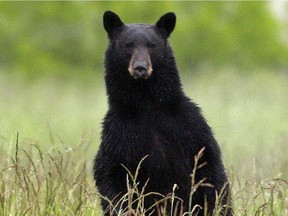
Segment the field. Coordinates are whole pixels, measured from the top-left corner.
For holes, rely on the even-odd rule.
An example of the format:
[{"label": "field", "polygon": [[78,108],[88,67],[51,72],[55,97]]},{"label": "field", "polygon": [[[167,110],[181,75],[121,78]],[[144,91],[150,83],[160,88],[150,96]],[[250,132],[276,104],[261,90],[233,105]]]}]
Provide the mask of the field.
[{"label": "field", "polygon": [[[46,77],[40,80],[28,81],[22,78],[0,73],[0,215],[102,215],[98,200],[99,197],[94,186],[92,171],[92,163],[100,142],[101,121],[107,109],[107,105],[103,77],[99,71],[100,76],[96,76],[86,81],[79,81],[75,78],[63,80]],[[272,215],[277,216],[288,215],[288,108],[288,74],[281,73],[276,71],[261,71],[247,74],[228,69],[224,71],[191,74],[187,73],[182,76],[185,92],[201,107],[206,118],[213,129],[216,137],[222,149],[223,157],[232,185],[235,215]]]}]

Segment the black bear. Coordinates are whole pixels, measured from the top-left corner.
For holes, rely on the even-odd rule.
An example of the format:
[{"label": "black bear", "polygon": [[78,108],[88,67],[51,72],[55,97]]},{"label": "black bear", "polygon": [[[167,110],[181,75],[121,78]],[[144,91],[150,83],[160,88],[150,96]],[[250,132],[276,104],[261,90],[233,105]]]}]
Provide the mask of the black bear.
[{"label": "black bear", "polygon": [[[94,176],[98,190],[101,195],[101,204],[105,215],[118,215],[125,212],[129,215],[165,215],[169,214],[180,215],[187,212],[191,215],[214,215],[216,211],[222,215],[233,215],[230,206],[230,192],[228,180],[222,162],[220,149],[207,122],[203,117],[200,110],[183,92],[173,53],[167,39],[174,29],[176,22],[176,15],[171,12],[164,15],[154,25],[140,24],[124,24],[116,13],[109,11],[105,11],[103,19],[104,27],[108,34],[109,45],[105,55],[105,78],[109,107],[103,123],[102,140],[99,150],[94,162]],[[137,209],[137,198],[135,192],[129,207],[129,199],[123,199],[132,181],[129,172],[133,174],[138,170],[136,184],[140,192],[144,190],[145,194],[140,204],[142,207]],[[138,164],[142,161],[139,170]]]}]

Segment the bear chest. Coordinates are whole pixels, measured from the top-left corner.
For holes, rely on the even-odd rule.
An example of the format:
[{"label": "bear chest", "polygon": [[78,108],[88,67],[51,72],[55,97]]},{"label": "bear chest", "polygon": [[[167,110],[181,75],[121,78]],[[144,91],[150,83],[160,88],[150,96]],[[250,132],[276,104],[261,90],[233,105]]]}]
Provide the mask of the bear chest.
[{"label": "bear chest", "polygon": [[158,118],[151,119],[147,118],[142,121],[134,121],[126,122],[126,124],[122,124],[121,130],[121,134],[125,134],[121,141],[122,145],[117,146],[123,148],[118,150],[121,152],[120,161],[131,170],[135,170],[140,161],[145,157],[145,159],[141,167],[152,175],[156,173],[163,175],[165,175],[172,170],[174,171],[178,169],[177,164],[182,163],[183,165],[187,163],[187,150],[177,135],[174,124],[170,124],[167,121],[163,122]]}]

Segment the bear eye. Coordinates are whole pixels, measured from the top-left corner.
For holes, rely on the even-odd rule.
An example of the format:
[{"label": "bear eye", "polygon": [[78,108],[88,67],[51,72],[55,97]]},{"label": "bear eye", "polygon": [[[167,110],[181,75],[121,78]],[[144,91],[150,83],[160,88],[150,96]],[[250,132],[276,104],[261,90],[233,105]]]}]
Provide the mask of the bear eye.
[{"label": "bear eye", "polygon": [[148,43],[147,46],[149,48],[155,48],[157,46],[153,43]]},{"label": "bear eye", "polygon": [[132,42],[130,42],[124,45],[126,46],[124,47],[128,48],[132,48],[134,45],[134,43]]}]

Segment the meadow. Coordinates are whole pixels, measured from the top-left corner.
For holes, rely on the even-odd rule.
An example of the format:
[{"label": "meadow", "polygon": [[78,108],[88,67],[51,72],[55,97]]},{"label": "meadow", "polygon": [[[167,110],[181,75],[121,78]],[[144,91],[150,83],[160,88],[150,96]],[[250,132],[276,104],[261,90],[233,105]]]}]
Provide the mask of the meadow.
[{"label": "meadow", "polygon": [[[102,211],[99,205],[99,197],[94,185],[92,170],[93,160],[100,142],[101,121],[107,109],[107,103],[102,71],[88,80],[80,81],[75,78],[57,79],[47,76],[41,79],[27,81],[21,77],[0,73],[0,215],[101,215]],[[240,72],[230,69],[215,72],[209,69],[196,73],[185,73],[181,75],[185,92],[201,107],[204,115],[210,124],[221,147],[224,161],[232,186],[235,214],[241,216],[258,215],[277,216],[288,215],[288,152],[287,148],[288,140],[288,74],[277,71],[259,71],[248,73]]]}]

